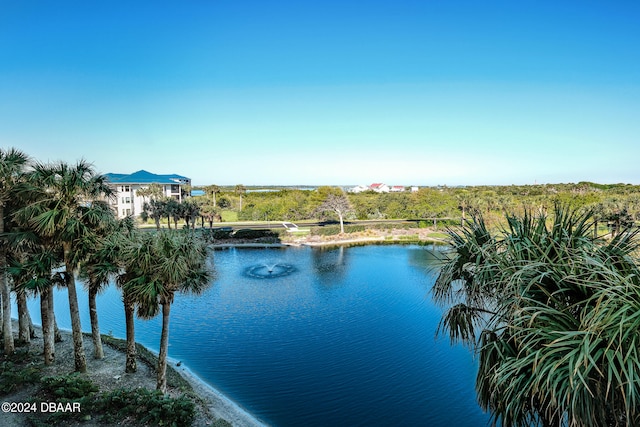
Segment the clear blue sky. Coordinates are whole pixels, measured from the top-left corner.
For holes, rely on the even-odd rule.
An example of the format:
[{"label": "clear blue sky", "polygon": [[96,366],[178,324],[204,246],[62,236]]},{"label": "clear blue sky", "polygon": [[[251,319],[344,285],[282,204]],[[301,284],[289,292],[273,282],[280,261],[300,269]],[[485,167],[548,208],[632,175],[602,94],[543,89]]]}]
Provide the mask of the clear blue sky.
[{"label": "clear blue sky", "polygon": [[0,147],[16,146],[41,161],[90,159],[101,172],[130,173],[143,168],[155,173],[177,173],[191,177],[195,184],[366,184],[381,182],[397,185],[523,184],[589,181],[640,183],[640,3],[636,1],[300,1],[266,1],[220,0],[177,2],[155,1],[0,1]]}]

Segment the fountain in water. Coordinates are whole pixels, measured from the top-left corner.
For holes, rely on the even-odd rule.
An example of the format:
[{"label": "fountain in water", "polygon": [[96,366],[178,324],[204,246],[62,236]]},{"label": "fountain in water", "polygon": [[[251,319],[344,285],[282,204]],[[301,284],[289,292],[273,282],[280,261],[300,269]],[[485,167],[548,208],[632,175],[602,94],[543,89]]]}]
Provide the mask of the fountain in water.
[{"label": "fountain in water", "polygon": [[273,264],[260,264],[248,267],[245,271],[245,275],[249,277],[260,279],[271,279],[286,276],[296,271],[295,267],[289,264],[279,263],[275,263]]}]

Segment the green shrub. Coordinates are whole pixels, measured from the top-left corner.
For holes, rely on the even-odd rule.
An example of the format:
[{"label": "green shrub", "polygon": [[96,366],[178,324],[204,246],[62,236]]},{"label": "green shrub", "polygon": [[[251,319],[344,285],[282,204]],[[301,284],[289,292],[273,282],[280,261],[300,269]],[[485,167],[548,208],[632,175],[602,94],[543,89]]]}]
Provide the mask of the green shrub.
[{"label": "green shrub", "polygon": [[26,384],[34,384],[38,382],[40,377],[40,367],[30,364],[20,368],[10,361],[5,361],[0,364],[0,395],[6,395],[21,387]]},{"label": "green shrub", "polygon": [[235,239],[249,239],[270,238],[277,238],[278,234],[270,230],[254,229],[241,229],[234,232],[232,237]]},{"label": "green shrub", "polygon": [[97,386],[91,381],[76,373],[65,375],[64,376],[48,377],[41,378],[42,388],[47,394],[60,399],[77,399],[88,396],[98,390]]},{"label": "green shrub", "polygon": [[191,425],[195,417],[195,404],[187,397],[183,395],[177,398],[168,397],[158,390],[150,391],[143,388],[138,388],[133,390],[119,389],[103,395],[96,403],[96,409],[104,413],[103,420],[112,423],[133,417],[138,425],[157,425],[181,427]]},{"label": "green shrub", "polygon": [[[330,236],[340,234],[340,225],[329,225],[321,227],[313,227],[310,232],[315,235],[326,236]],[[344,228],[345,233],[352,233],[365,231],[365,225],[345,225]]]}]

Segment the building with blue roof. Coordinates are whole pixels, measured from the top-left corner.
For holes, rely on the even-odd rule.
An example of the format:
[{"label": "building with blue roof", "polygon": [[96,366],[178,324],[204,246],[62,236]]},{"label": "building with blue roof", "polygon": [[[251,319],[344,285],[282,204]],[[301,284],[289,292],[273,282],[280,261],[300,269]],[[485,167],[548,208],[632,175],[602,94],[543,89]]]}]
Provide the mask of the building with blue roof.
[{"label": "building with blue roof", "polygon": [[147,188],[152,184],[157,184],[161,186],[163,197],[173,197],[180,202],[184,197],[189,195],[188,191],[191,184],[191,179],[177,174],[162,175],[154,174],[144,170],[141,170],[130,174],[107,173],[105,175],[111,188],[113,189],[116,196],[112,203],[113,208],[115,209],[118,217],[123,218],[127,216],[139,216],[142,210],[145,198],[137,194],[138,190]]}]

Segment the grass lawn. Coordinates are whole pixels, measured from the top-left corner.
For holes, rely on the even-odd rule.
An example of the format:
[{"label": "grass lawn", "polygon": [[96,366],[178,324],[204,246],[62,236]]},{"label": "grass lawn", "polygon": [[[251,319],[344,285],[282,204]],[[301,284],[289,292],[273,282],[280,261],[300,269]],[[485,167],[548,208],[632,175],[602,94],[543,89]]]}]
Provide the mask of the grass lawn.
[{"label": "grass lawn", "polygon": [[237,222],[238,220],[238,213],[234,211],[222,211],[221,213],[222,221],[225,222]]}]

